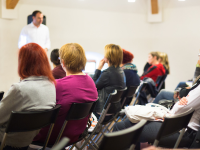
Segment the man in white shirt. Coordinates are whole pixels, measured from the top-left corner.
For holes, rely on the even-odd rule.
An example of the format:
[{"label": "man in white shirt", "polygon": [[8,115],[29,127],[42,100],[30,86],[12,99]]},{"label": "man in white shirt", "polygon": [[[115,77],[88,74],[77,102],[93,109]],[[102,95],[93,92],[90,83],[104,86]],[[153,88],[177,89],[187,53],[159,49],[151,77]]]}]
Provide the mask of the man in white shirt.
[{"label": "man in white shirt", "polygon": [[19,40],[18,43],[18,47],[19,49],[23,46],[28,43],[35,43],[39,44],[42,48],[46,49],[46,52],[49,48],[50,50],[50,44],[49,31],[48,27],[42,24],[43,20],[43,15],[41,11],[34,11],[32,14],[33,19],[32,23],[29,24],[23,28],[20,34]]}]

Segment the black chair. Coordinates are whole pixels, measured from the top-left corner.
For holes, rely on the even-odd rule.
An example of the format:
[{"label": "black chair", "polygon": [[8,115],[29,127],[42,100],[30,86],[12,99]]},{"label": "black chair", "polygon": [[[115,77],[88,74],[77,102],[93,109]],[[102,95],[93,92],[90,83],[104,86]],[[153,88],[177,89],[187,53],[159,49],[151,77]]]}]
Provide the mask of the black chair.
[{"label": "black chair", "polygon": [[0,91],[0,102],[2,100],[4,93],[3,91]]},{"label": "black chair", "polygon": [[194,109],[192,108],[190,109],[184,113],[170,117],[165,117],[164,122],[163,122],[159,131],[157,135],[153,145],[156,146],[159,144],[160,139],[166,136],[168,136],[181,130],[180,134],[178,138],[174,147],[175,148],[177,148],[185,132],[185,128],[186,129],[189,122],[194,112]]},{"label": "black chair", "polygon": [[124,92],[122,96],[122,101],[121,99],[122,103],[122,109],[127,103],[129,105],[131,103],[126,101],[128,100],[129,102],[129,99],[133,100],[132,99],[138,86],[130,86],[128,87],[127,88]]},{"label": "black chair", "polygon": [[1,145],[1,150],[3,150],[7,134],[15,132],[26,132],[31,131],[38,130],[46,126],[51,124],[48,134],[45,141],[43,145],[43,150],[45,149],[51,134],[55,122],[61,106],[59,105],[58,105],[52,109],[43,111],[31,112],[18,112],[12,111],[11,115],[2,140]]},{"label": "black chair", "polygon": [[62,138],[60,142],[54,146],[51,150],[60,150],[64,149],[67,144],[69,143],[70,139],[65,137],[63,138]]},{"label": "black chair", "polygon": [[190,147],[189,146],[190,150],[192,147],[192,149],[196,148],[200,148],[200,126],[197,132],[196,136],[193,141]]},{"label": "black chair", "polygon": [[[137,86],[131,86],[127,87],[127,89],[123,92],[122,96],[121,101],[122,105],[121,103],[121,108],[122,110],[127,103],[129,105],[131,102],[137,88]],[[125,114],[124,110],[120,111],[117,115],[116,113],[116,118],[114,123],[111,122],[110,124],[108,124],[109,127],[111,123],[112,123],[112,125],[109,130],[110,132],[113,128],[115,123],[119,121],[120,119],[123,120],[126,118],[123,118]]]},{"label": "black chair", "polygon": [[[136,94],[136,97],[133,104],[134,106],[137,102],[138,104],[138,101],[142,91],[145,91],[148,85],[148,83],[144,82],[140,85],[140,86]],[[148,103],[147,101],[146,103]]]},{"label": "black chair", "polygon": [[[72,104],[68,113],[62,127],[58,136],[55,143],[56,144],[58,143],[61,137],[66,126],[68,121],[73,120],[80,120],[85,118],[90,115],[93,111],[97,101],[93,101],[95,102],[81,103],[74,103]],[[83,137],[82,137],[77,141],[75,142],[77,142],[83,139]]]},{"label": "black chair", "polygon": [[141,121],[132,127],[119,131],[111,133],[105,133],[100,146],[98,150],[127,150],[129,147],[132,150],[134,149],[137,142],[139,138],[142,131],[143,127],[146,123],[148,121],[144,120],[141,120]]},{"label": "black chair", "polygon": [[[120,100],[121,102],[121,97],[125,89],[121,89],[123,90],[115,90],[113,93],[109,94],[109,95],[102,111],[98,122],[93,131],[87,138],[88,139],[84,138],[85,140],[84,144],[79,148],[77,149],[83,149],[88,143],[94,149],[98,149],[98,145],[96,143],[101,136],[105,131],[110,131],[106,128],[109,128],[106,125],[114,120],[116,116],[115,116],[121,109],[121,105]],[[108,120],[104,121],[106,114],[112,114],[112,117]],[[95,136],[97,137],[92,139],[93,135],[97,135],[98,134],[101,133],[100,136]],[[94,145],[94,146],[89,142],[91,141]],[[105,128],[102,127],[104,126]]]},{"label": "black chair", "polygon": [[[95,102],[81,103],[73,103],[70,108],[64,122],[62,127],[56,140],[54,144],[55,145],[49,144],[48,143],[47,147],[51,148],[58,143],[68,122],[68,121],[73,120],[79,120],[84,118],[90,115],[93,111],[95,107],[97,101],[93,101]],[[87,126],[85,130],[76,142],[72,143],[67,143],[69,144],[65,146],[72,145],[73,143],[73,147],[72,148],[76,145],[74,144],[80,141],[86,136],[87,136],[88,132],[87,134],[88,127]],[[33,145],[38,145],[40,146],[44,144],[40,142],[39,142],[32,142]],[[89,119],[88,117],[88,121],[89,123]]]},{"label": "black chair", "polygon": [[164,75],[162,76],[158,76],[156,82],[157,87],[157,91],[160,92],[161,89],[163,84],[164,84],[165,80],[167,76],[168,75]]}]

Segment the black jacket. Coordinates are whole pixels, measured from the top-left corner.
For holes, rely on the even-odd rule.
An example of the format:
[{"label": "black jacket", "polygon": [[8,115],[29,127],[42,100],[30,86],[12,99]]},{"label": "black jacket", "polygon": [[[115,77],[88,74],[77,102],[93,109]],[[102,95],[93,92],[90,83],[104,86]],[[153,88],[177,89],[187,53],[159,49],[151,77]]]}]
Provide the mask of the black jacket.
[{"label": "black jacket", "polygon": [[99,99],[97,102],[95,109],[95,112],[101,112],[107,99],[108,95],[114,91],[116,89],[124,89],[126,86],[125,76],[123,71],[120,67],[116,67],[112,66],[101,72],[100,70],[96,69],[95,73],[93,77],[93,79],[96,85],[98,91],[98,95]]}]

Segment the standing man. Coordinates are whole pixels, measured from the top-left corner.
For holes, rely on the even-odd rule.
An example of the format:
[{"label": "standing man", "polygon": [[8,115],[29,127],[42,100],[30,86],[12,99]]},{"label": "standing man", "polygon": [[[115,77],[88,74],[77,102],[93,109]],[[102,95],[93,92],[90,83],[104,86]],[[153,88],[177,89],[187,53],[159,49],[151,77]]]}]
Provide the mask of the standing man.
[{"label": "standing man", "polygon": [[42,24],[43,20],[43,15],[41,11],[36,10],[36,11],[33,12],[32,15],[33,20],[32,23],[29,24],[24,27],[21,32],[20,35],[18,43],[18,47],[19,49],[23,46],[28,43],[36,43],[38,44],[47,51],[49,48],[50,50],[50,44],[49,31],[48,27]]}]

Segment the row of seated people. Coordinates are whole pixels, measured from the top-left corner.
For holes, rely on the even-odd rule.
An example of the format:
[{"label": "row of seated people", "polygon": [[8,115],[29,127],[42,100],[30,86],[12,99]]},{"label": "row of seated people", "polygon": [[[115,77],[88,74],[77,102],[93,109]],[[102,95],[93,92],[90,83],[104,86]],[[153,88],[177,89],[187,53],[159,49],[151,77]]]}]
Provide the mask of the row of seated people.
[{"label": "row of seated people", "polygon": [[[115,89],[124,89],[129,84],[131,84],[130,78],[136,81],[132,81],[136,86],[140,83],[135,65],[131,64],[133,57],[133,55],[125,50],[122,50],[120,46],[111,44],[105,46],[104,59],[102,59],[94,75],[93,80],[81,71],[84,70],[86,62],[86,57],[83,48],[78,44],[74,43],[70,43],[62,46],[59,51],[59,60],[56,65],[61,67],[66,72],[65,77],[55,80],[52,74],[46,53],[40,46],[34,43],[30,43],[20,48],[18,59],[18,73],[21,79],[20,83],[13,84],[7,94],[2,100],[0,104],[0,113],[1,117],[0,126],[0,140],[2,140],[8,120],[12,111],[29,111],[44,110],[53,108],[57,104],[61,104],[61,108],[49,141],[50,145],[54,143],[66,116],[72,103],[82,103],[92,101],[96,101],[99,95],[99,100],[95,109],[95,113],[98,117],[102,109],[109,94]],[[44,142],[48,131],[49,127],[46,127],[38,131],[26,133],[21,133],[9,134],[6,140],[6,145],[27,149],[28,145],[33,141]],[[72,121],[68,123],[63,135],[69,137],[72,143],[77,140],[79,136],[84,130],[87,123],[87,118],[79,121]],[[102,67],[106,63],[108,63],[109,68],[101,72]],[[132,56],[128,59],[122,59],[125,55]],[[134,78],[130,77],[134,76]]]},{"label": "row of seated people", "polygon": [[[53,108],[57,104],[61,104],[61,108],[49,141],[50,145],[54,143],[66,116],[72,103],[82,103],[92,101],[96,101],[98,96],[97,90],[99,90],[99,95],[103,90],[105,91],[102,100],[98,102],[95,112],[100,112],[109,94],[115,89],[123,89],[126,87],[126,79],[134,79],[127,84],[138,86],[140,82],[136,67],[131,62],[134,56],[129,52],[123,51],[119,45],[110,44],[105,46],[105,58],[101,61],[99,66],[94,75],[93,80],[81,71],[84,70],[86,62],[86,58],[84,50],[79,44],[73,43],[67,44],[61,47],[59,51],[59,59],[55,60],[52,52],[51,60],[56,65],[52,74],[46,53],[40,46],[34,43],[29,43],[21,48],[19,51],[18,60],[18,71],[21,81],[12,85],[8,92],[2,100],[0,104],[0,112],[1,116],[0,127],[0,134],[1,132],[0,140],[2,140],[11,112],[12,111],[31,111],[44,110]],[[45,127],[39,131],[24,133],[9,134],[6,140],[6,145],[23,149],[27,149],[28,146],[32,141],[43,142],[46,138],[49,127]],[[63,135],[70,138],[71,143],[77,140],[79,136],[85,129],[88,120],[87,118],[80,121],[72,121],[68,123]],[[109,68],[101,72],[104,63],[108,63]],[[66,76],[59,79],[55,80],[54,76]],[[123,52],[127,59],[123,59]],[[126,74],[127,78],[125,78],[124,72]],[[56,54],[58,51],[54,51]],[[130,77],[134,76],[134,78]]]},{"label": "row of seated people", "polygon": [[[51,138],[49,143],[55,144],[54,143],[61,128],[72,103],[81,103],[93,101],[97,100],[98,95],[95,84],[91,77],[83,73],[82,71],[85,67],[86,61],[85,53],[83,49],[79,44],[73,43],[67,44],[62,46],[59,51],[60,59],[62,66],[66,72],[66,77],[58,80],[54,79],[46,53],[38,44],[33,43],[29,43],[21,48],[19,51],[18,60],[18,73],[21,79],[22,80],[18,83],[13,84],[5,96],[1,101],[0,106],[0,138],[1,142],[5,131],[11,112],[12,111],[40,111],[49,109],[53,108],[57,104],[61,104],[61,108],[54,127]],[[27,149],[29,144],[33,141],[37,141],[44,142],[47,135],[48,130],[49,126],[39,130],[25,133],[18,133],[8,134],[5,144],[8,146],[15,147],[23,149]],[[72,121],[68,123],[66,128],[64,131],[63,136],[66,136],[70,138],[71,142],[75,141],[79,136],[85,129],[88,119],[86,118],[79,121]]]},{"label": "row of seated people", "polygon": [[[165,90],[161,90],[161,91],[156,97],[153,103],[159,103],[159,101],[164,99],[167,100],[172,100],[179,99],[179,100],[173,107],[170,111],[168,115],[171,116],[183,113],[192,108],[195,110],[193,115],[188,125],[187,130],[183,136],[183,137],[179,145],[179,147],[190,147],[195,137],[196,136],[200,126],[200,115],[199,117],[200,111],[200,72],[199,74],[200,61],[198,60],[195,71],[193,81],[193,86],[191,87],[182,88],[181,91],[177,92],[173,92]],[[148,121],[146,125],[144,127],[140,137],[139,142],[136,146],[136,149],[140,149],[140,143],[144,143],[146,142],[153,143],[160,128],[162,124],[162,122],[158,121]],[[166,148],[173,148],[174,145],[180,133],[178,132],[177,132],[169,136],[165,137],[160,140],[159,144]],[[124,120],[126,121],[122,121],[114,125],[114,127],[113,132],[114,132],[128,128],[134,125],[136,125],[129,120],[129,119]],[[161,148],[150,147],[144,150],[152,150],[159,149]],[[159,119],[164,119],[162,118],[156,118]]]}]

